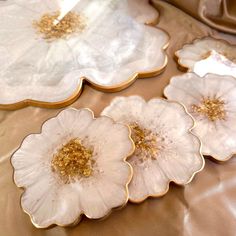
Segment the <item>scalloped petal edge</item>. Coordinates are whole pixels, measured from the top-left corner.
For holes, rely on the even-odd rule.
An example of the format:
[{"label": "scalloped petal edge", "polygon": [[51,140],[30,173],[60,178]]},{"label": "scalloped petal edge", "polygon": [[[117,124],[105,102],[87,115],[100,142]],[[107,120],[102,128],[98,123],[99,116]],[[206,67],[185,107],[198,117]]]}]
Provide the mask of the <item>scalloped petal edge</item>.
[{"label": "scalloped petal edge", "polygon": [[[137,79],[154,77],[162,73],[165,69],[167,65],[168,61],[168,57],[165,52],[169,45],[170,40],[170,36],[168,32],[156,26],[159,20],[159,13],[158,18],[154,18],[152,21],[145,23],[145,24],[155,28],[163,31],[167,35],[168,41],[162,46],[161,51],[165,54],[165,58],[162,66],[154,70],[142,72],[142,71],[134,73],[131,77],[126,80],[126,81],[114,86],[103,86],[92,82],[89,78],[84,77],[80,77],[78,85],[73,94],[64,100],[55,102],[48,102],[30,99],[26,99],[15,103],[5,104],[0,104],[0,110],[17,110],[29,106],[45,108],[51,108],[53,109],[58,108],[62,108],[70,105],[78,99],[82,93],[84,84],[88,84],[93,88],[99,91],[108,92],[118,92],[125,89],[133,84]],[[154,7],[150,4],[148,5],[154,9]]]},{"label": "scalloped petal edge", "polygon": [[[10,163],[13,169],[12,179],[14,184],[18,187],[18,188],[23,190],[20,197],[20,206],[23,212],[27,214],[30,218],[31,222],[36,228],[41,229],[46,229],[51,228],[56,226],[65,227],[71,227],[76,225],[80,223],[82,219],[83,215],[84,216],[91,220],[102,220],[108,217],[113,211],[122,209],[126,206],[129,200],[129,193],[128,186],[132,179],[133,175],[133,169],[129,162],[127,160],[133,153],[135,150],[135,145],[131,137],[131,131],[130,126],[122,124],[127,127],[129,131],[129,140],[131,141],[132,145],[132,149],[130,153],[123,159],[125,163],[129,167],[130,171],[130,175],[125,186],[126,194],[126,200],[123,205],[120,206],[109,210],[104,217],[98,219],[94,219],[88,216],[83,212],[79,215],[75,221],[70,224],[65,225],[61,225],[56,223],[49,225],[45,227],[41,227],[40,225],[35,224],[34,220],[33,219],[33,215],[26,211],[22,206],[21,200],[25,191],[25,187],[18,186],[14,179],[14,167],[12,163],[12,158],[16,152],[20,149],[23,143],[27,137],[35,133],[30,134],[25,137],[22,141],[19,147],[11,156],[10,159]],[[42,123],[41,127],[40,132],[36,134],[41,134],[43,130],[43,126],[50,120],[57,117],[58,115],[64,111],[65,110],[61,110],[56,116],[49,118]],[[92,110],[88,108],[83,108],[81,109],[87,110],[92,113],[93,119],[94,120],[96,119]],[[77,111],[78,109],[72,108],[68,108],[68,109]],[[115,123],[119,123],[114,121],[111,117],[105,116],[107,117],[113,121]]]}]

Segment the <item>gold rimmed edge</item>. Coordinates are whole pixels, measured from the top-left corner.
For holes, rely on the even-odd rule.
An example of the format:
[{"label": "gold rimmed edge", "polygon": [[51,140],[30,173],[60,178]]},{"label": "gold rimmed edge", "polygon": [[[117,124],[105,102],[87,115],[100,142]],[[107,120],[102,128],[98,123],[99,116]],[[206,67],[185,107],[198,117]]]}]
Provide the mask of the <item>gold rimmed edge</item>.
[{"label": "gold rimmed edge", "polygon": [[[7,104],[0,104],[0,110],[16,110],[30,106],[44,108],[49,108],[56,109],[63,108],[70,105],[76,101],[80,96],[83,90],[83,86],[86,82],[92,87],[99,91],[108,92],[118,92],[128,87],[134,83],[138,79],[147,78],[159,75],[164,71],[168,63],[168,57],[166,53],[166,49],[168,48],[170,41],[170,37],[169,33],[165,30],[155,25],[159,22],[159,14],[158,16],[151,21],[143,24],[148,26],[153,27],[162,31],[166,34],[168,39],[161,49],[161,53],[163,53],[165,57],[164,61],[162,66],[153,70],[149,71],[142,71],[134,73],[135,74],[126,80],[126,81],[114,86],[105,86],[94,83],[88,78],[84,77],[80,77],[78,86],[71,96],[61,101],[52,102],[48,102],[30,99],[26,99],[15,103]],[[155,9],[159,13],[158,10],[153,7],[153,3],[152,5],[149,1],[149,5]]]},{"label": "gold rimmed edge", "polygon": [[[59,112],[57,115],[47,119],[42,123],[41,128],[39,133],[33,133],[28,135],[24,138],[20,144],[19,148],[11,155],[10,159],[10,163],[12,167],[13,171],[12,178],[13,182],[19,189],[23,190],[20,197],[20,206],[23,212],[27,214],[30,218],[31,222],[36,228],[41,229],[45,229],[52,228],[56,226],[63,227],[71,227],[76,225],[79,224],[82,219],[83,216],[91,220],[98,221],[98,220],[102,220],[106,218],[114,211],[119,210],[125,207],[127,204],[129,200],[129,193],[128,186],[132,179],[133,175],[133,169],[129,162],[126,160],[133,154],[135,150],[135,146],[134,142],[131,137],[131,130],[129,126],[127,125],[116,122],[111,117],[107,116],[100,116],[96,118],[93,111],[91,109],[87,108],[75,109],[77,108],[68,108]],[[109,209],[109,211],[102,217],[98,219],[95,219],[88,215],[83,212],[80,213],[75,221],[69,224],[63,225],[58,224],[56,223],[43,227],[35,223],[33,219],[34,218],[32,214],[25,210],[22,206],[22,202],[21,200],[27,188],[20,186],[17,185],[14,178],[15,170],[14,166],[12,162],[12,159],[14,155],[22,146],[22,145],[27,137],[31,135],[35,135],[42,134],[42,130],[44,125],[49,121],[58,117],[60,113],[64,111],[65,110],[75,110],[73,111],[85,110],[89,111],[92,115],[94,121],[95,120],[101,117],[106,117],[111,120],[114,124],[119,124],[124,126],[127,127],[129,133],[128,138],[132,145],[132,149],[129,154],[125,157],[123,158],[123,162],[129,167],[130,171],[130,175],[128,176],[126,184],[124,185],[126,193],[126,199],[124,203],[120,206],[118,206],[114,208]]]},{"label": "gold rimmed edge", "polygon": [[202,40],[209,39],[215,40],[220,42],[230,47],[235,47],[236,49],[236,45],[234,44],[232,44],[224,39],[221,39],[213,37],[208,35],[209,36],[199,37],[195,38],[192,42],[184,44],[181,48],[176,51],[175,51],[174,55],[174,59],[177,63],[178,65],[178,69],[183,72],[194,72],[188,66],[183,64],[180,62],[181,58],[177,55],[178,52],[184,49],[188,46],[194,45],[198,42]]},{"label": "gold rimmed edge", "polygon": [[[233,152],[230,154],[224,159],[223,160],[219,158],[220,157],[214,155],[214,156],[206,152],[201,152],[204,157],[207,158],[207,157],[213,161],[218,162],[216,163],[222,164],[229,160],[235,155],[236,155],[236,152]],[[211,73],[207,73],[202,77],[201,77],[193,72],[191,71],[190,71],[186,73],[192,74],[199,77],[200,78],[204,78],[208,76],[209,75],[215,75]],[[196,125],[196,122],[192,115],[188,112],[186,107],[183,103],[175,101],[178,103],[182,104],[185,108],[188,114],[192,117],[195,122],[195,124],[193,128],[193,130]],[[228,75],[220,75],[216,74],[217,76],[222,77],[231,77],[232,79],[236,79],[232,76]],[[164,95],[167,99],[168,100],[166,93],[165,95],[165,90],[164,88],[164,93],[163,93]],[[176,76],[173,76],[170,80],[169,84],[166,87],[169,85],[170,85],[172,78]],[[171,101],[170,99],[169,101]],[[202,142],[201,143],[202,145]]]},{"label": "gold rimmed edge", "polygon": [[205,152],[202,152],[202,153],[204,157],[209,159],[219,164],[223,164],[228,161],[234,156],[236,155],[236,152],[233,153],[228,155],[224,160],[223,158],[223,160],[219,158],[216,156],[214,156]]},{"label": "gold rimmed edge", "polygon": [[[181,186],[185,186],[191,182],[197,173],[198,173],[204,169],[205,164],[205,160],[203,156],[201,151],[202,149],[202,143],[198,136],[194,134],[192,130],[195,128],[196,124],[195,120],[194,119],[190,113],[188,112],[186,107],[182,103],[175,101],[170,100],[160,97],[155,97],[147,101],[142,97],[141,96],[137,96],[141,98],[148,104],[148,102],[154,99],[164,101],[168,103],[177,104],[183,109],[186,114],[192,121],[192,125],[187,131],[186,129],[186,133],[190,133],[191,135],[195,137],[195,138],[199,144],[199,156],[201,157],[201,161],[202,163],[201,168],[196,171],[192,174],[187,182],[183,184],[172,180],[169,180],[167,184],[166,189],[162,192],[157,194],[153,194],[147,195],[143,198],[136,200],[130,199],[129,197],[129,202],[137,204],[144,202],[146,199],[151,198],[156,198],[164,196],[169,190],[169,186],[171,182],[175,183],[177,185]],[[109,106],[112,104],[110,103],[111,104],[107,106]]]}]

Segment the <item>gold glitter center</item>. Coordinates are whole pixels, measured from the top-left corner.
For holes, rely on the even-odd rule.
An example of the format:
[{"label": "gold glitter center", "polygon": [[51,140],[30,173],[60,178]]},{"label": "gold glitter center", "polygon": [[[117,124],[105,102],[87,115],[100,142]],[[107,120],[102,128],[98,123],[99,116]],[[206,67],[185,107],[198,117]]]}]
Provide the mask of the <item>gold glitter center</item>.
[{"label": "gold glitter center", "polygon": [[67,184],[73,182],[82,177],[88,177],[92,175],[93,169],[94,160],[92,159],[93,153],[92,149],[88,149],[82,145],[80,140],[77,138],[71,140],[66,144],[61,147],[56,154],[53,155],[53,160],[52,158],[51,165],[52,171],[57,173],[63,182]]},{"label": "gold glitter center", "polygon": [[225,104],[225,102],[217,98],[210,99],[209,97],[207,98],[203,98],[200,105],[192,105],[192,111],[206,116],[209,120],[213,122],[219,120],[225,120],[226,118],[226,113],[224,108]]},{"label": "gold glitter center", "polygon": [[57,21],[58,17],[60,16],[60,12],[58,11],[56,12],[50,13],[46,13],[38,20],[40,21],[33,21],[33,25],[40,34],[42,34],[44,39],[48,40],[52,40],[62,38],[64,38],[69,35],[76,32],[80,32],[85,29],[86,26],[84,17],[76,13],[72,12],[66,13],[68,14],[64,16],[64,18],[59,21]]},{"label": "gold glitter center", "polygon": [[141,161],[144,161],[149,158],[155,160],[159,149],[158,150],[157,141],[157,136],[151,131],[150,130],[141,128],[137,123],[134,123],[130,125],[132,131],[132,135],[131,135],[136,147],[135,155],[139,157]]}]

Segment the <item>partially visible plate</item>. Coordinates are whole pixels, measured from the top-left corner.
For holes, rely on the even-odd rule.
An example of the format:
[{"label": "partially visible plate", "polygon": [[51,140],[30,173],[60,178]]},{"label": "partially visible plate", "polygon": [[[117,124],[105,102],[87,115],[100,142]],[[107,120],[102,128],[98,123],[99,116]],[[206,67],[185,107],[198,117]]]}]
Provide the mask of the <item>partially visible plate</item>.
[{"label": "partially visible plate", "polygon": [[196,39],[192,44],[188,44],[184,45],[182,49],[178,50],[175,54],[177,58],[178,62],[181,67],[186,69],[190,72],[193,72],[202,77],[208,73],[212,73],[222,75],[227,75],[236,77],[236,45],[231,45],[227,42],[223,40],[215,39],[210,37],[206,37],[201,39]]}]

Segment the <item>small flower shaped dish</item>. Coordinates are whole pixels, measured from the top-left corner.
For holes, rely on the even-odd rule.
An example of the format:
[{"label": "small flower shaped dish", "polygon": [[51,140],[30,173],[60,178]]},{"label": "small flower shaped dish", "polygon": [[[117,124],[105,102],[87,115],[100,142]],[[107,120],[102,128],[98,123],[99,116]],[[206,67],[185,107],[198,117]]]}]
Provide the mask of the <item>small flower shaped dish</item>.
[{"label": "small flower shaped dish", "polygon": [[133,83],[137,78],[153,76],[161,73],[167,64],[167,57],[164,50],[168,46],[169,36],[164,31],[156,27],[145,24],[147,22],[151,24],[157,22],[158,14],[146,0],[105,0],[72,0],[68,1],[56,0],[16,0],[0,5],[0,13],[1,17],[0,26],[0,109],[15,109],[30,105],[52,108],[65,106],[73,102],[81,93],[83,82],[87,82],[96,89],[114,92],[125,88]]},{"label": "small flower shaped dish", "polygon": [[114,122],[111,118],[105,117],[94,118],[93,114],[90,110],[84,109],[78,110],[72,109],[68,109],[63,111],[56,117],[45,122],[43,126],[41,134],[33,134],[26,137],[21,146],[14,154],[11,159],[12,164],[14,168],[14,180],[17,186],[25,188],[21,200],[21,204],[24,211],[30,215],[32,223],[39,228],[44,228],[54,225],[66,226],[75,224],[79,222],[82,214],[86,215],[89,219],[97,219],[106,216],[114,208],[124,206],[128,200],[128,185],[132,176],[132,167],[125,161],[127,156],[131,155],[134,151],[134,144],[130,136],[130,129],[126,126]]},{"label": "small flower shaped dish", "polygon": [[234,77],[217,75],[213,74],[208,74],[204,77],[200,77],[193,73],[186,73],[181,76],[177,76],[172,78],[169,85],[165,88],[164,93],[167,98],[171,100],[175,100],[184,104],[189,112],[194,118],[196,122],[196,126],[193,131],[198,136],[202,142],[202,153],[207,156],[210,156],[219,161],[225,161],[232,157],[232,155],[236,153],[236,138],[235,134],[236,128],[236,80]]},{"label": "small flower shaped dish", "polygon": [[143,201],[148,197],[157,197],[165,194],[168,190],[171,181],[181,185],[185,185],[191,181],[194,175],[202,169],[204,165],[204,160],[200,152],[201,144],[199,140],[191,131],[194,124],[192,117],[188,114],[183,106],[178,103],[169,101],[162,99],[153,99],[147,102],[138,96],[133,96],[129,97],[119,97],[114,99],[111,103],[101,114],[112,117],[116,121],[128,124],[131,128],[132,138],[136,146],[135,152],[128,160],[132,166],[134,171],[133,178],[129,186],[130,201],[138,203]]},{"label": "small flower shaped dish", "polygon": [[197,39],[191,44],[187,44],[181,49],[175,53],[177,59],[179,64],[182,68],[188,69],[189,72],[193,72],[200,76],[204,76],[208,73],[212,73],[222,75],[227,75],[236,77],[236,45],[231,45],[227,42],[223,40],[215,39],[210,37],[206,37],[201,39]]}]

